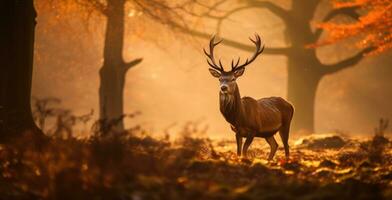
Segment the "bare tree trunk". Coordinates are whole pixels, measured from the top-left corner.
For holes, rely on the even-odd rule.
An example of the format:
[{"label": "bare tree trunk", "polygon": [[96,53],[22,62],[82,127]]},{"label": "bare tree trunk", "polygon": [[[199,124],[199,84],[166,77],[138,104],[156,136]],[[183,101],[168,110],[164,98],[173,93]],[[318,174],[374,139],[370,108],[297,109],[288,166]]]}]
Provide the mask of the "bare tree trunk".
[{"label": "bare tree trunk", "polygon": [[315,98],[318,86],[323,74],[320,73],[320,69],[321,65],[317,57],[315,49],[307,49],[305,45],[315,42],[315,38],[310,26],[310,24],[319,1],[315,0],[314,1],[303,3],[293,1],[292,9],[288,13],[290,17],[285,18],[284,20],[286,24],[286,37],[291,45],[287,54],[288,86],[287,97],[290,102],[292,102],[295,107],[292,130],[296,131],[303,130],[311,133],[314,132],[314,118]]},{"label": "bare tree trunk", "polygon": [[287,97],[290,102],[295,106],[295,112],[292,125],[292,130],[297,131],[303,131],[312,133],[314,130],[314,118],[315,114],[314,110],[315,106],[315,98],[318,86],[322,76],[316,70],[318,65],[314,63],[307,63],[299,62],[288,56],[288,66]]},{"label": "bare tree trunk", "polygon": [[[137,59],[128,63],[125,63],[122,56],[124,39],[124,12],[125,0],[109,0],[108,2],[106,15],[107,21],[104,48],[104,62],[102,67],[99,72],[100,76],[99,101],[100,111],[100,118],[110,120],[119,118],[124,114],[123,105],[123,95],[125,79],[125,75],[129,68],[141,62],[141,59]],[[117,126],[118,130],[123,130],[124,128],[122,119]]]},{"label": "bare tree trunk", "polygon": [[30,103],[31,97],[31,89],[33,62],[34,42],[34,37],[36,21],[35,22],[36,14],[32,0],[16,1],[6,0],[0,2],[0,13],[2,13],[1,21],[0,42],[1,67],[0,78],[0,141],[2,142],[10,136],[13,137],[29,130],[36,132],[40,132],[34,122],[32,115]]}]

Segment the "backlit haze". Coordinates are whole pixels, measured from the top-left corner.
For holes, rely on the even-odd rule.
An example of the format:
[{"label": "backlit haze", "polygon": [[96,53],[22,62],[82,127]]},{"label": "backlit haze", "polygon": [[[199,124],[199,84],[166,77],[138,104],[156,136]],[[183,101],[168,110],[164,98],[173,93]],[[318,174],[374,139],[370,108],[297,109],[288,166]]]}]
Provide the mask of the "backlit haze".
[{"label": "backlit haze", "polygon": [[[124,100],[126,113],[141,111],[142,115],[134,119],[127,119],[125,125],[129,127],[138,124],[158,134],[175,123],[172,133],[188,121],[202,121],[202,125],[209,125],[208,133],[210,137],[224,137],[234,135],[220,113],[218,101],[218,81],[209,74],[208,67],[202,48],[208,45],[208,40],[170,31],[170,28],[148,21],[148,25],[139,21],[144,16],[130,13],[126,20],[126,39],[123,54],[126,61],[139,57],[143,57],[143,62],[128,71],[126,79]],[[96,118],[98,114],[98,94],[99,80],[98,71],[102,64],[104,23],[103,18],[93,18],[89,28],[76,17],[70,15],[67,22],[53,22],[54,13],[41,12],[38,10],[39,16],[37,20],[35,60],[33,82],[33,96],[40,98],[47,97],[56,97],[62,99],[62,106],[73,110],[75,114],[84,114],[94,109]],[[392,119],[392,107],[390,103],[392,96],[392,53],[387,53],[377,56],[371,56],[364,59],[356,66],[324,78],[319,86],[316,98],[316,132],[321,133],[339,130],[345,132],[355,134],[372,134],[379,118],[384,117]],[[256,98],[275,96],[286,97],[287,80],[286,67],[286,58],[281,56],[262,55],[256,61],[246,68],[244,75],[237,81],[242,96],[250,96]],[[279,19],[267,11],[255,10],[240,11],[222,24],[221,36],[245,43],[250,44],[248,37],[257,32],[268,47],[281,47],[287,45],[284,36],[284,27]],[[324,47],[317,50],[324,63],[332,63],[355,53],[355,46],[346,43]],[[216,50],[216,56],[221,57],[224,65],[228,68],[231,59],[241,55],[242,61],[252,53],[220,45]],[[211,34],[215,33],[215,23],[208,20],[195,21],[195,29]],[[336,54],[335,49],[347,49],[347,54]],[[320,10],[320,16],[327,11]]]}]

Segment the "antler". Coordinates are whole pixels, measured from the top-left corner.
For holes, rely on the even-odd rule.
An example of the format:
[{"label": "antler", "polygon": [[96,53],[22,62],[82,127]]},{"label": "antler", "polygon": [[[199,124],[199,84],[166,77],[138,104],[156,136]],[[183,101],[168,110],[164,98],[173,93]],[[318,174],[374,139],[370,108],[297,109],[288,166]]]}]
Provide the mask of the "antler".
[{"label": "antler", "polygon": [[216,64],[213,52],[215,46],[222,42],[222,40],[219,41],[215,43],[214,40],[215,40],[215,36],[213,36],[210,41],[209,48],[209,52],[208,54],[204,48],[203,49],[203,50],[205,54],[209,59],[207,59],[207,62],[212,68],[221,72],[225,71],[224,70],[220,58],[219,61],[219,65]]},{"label": "antler", "polygon": [[259,55],[263,52],[264,48],[264,44],[261,48],[261,40],[258,34],[255,34],[255,39],[257,40],[253,40],[251,37],[249,38],[256,46],[256,51],[252,57],[247,59],[246,59],[245,63],[239,66],[240,59],[239,57],[235,65],[234,62],[234,60],[232,60],[231,67],[232,67],[232,71],[234,71],[240,68],[244,67],[254,61],[257,57]]}]

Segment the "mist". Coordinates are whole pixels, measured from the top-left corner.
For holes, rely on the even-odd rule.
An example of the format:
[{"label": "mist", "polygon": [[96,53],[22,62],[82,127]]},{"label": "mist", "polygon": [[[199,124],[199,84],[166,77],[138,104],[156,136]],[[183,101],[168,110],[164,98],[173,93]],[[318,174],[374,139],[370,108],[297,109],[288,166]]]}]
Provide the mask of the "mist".
[{"label": "mist", "polygon": [[[143,16],[129,15],[126,20],[126,34],[123,54],[126,61],[141,57],[143,62],[127,72],[125,86],[124,107],[125,113],[140,111],[142,115],[125,121],[125,127],[140,124],[158,135],[168,127],[178,128],[188,121],[199,121],[210,128],[207,132],[209,137],[230,137],[234,134],[220,113],[218,101],[218,81],[209,74],[208,67],[202,49],[208,46],[208,40],[176,32],[169,27],[149,21],[147,25],[143,25]],[[38,11],[35,48],[32,96],[37,98],[56,97],[62,100],[61,106],[72,109],[74,113],[86,113],[93,109],[98,119],[98,98],[99,76],[98,71],[102,63],[104,28],[104,20],[96,17],[87,26],[77,15],[63,16],[72,20],[56,23],[51,23],[54,13]],[[355,135],[371,135],[379,117],[392,118],[392,108],[389,104],[392,94],[391,85],[391,52],[382,55],[366,57],[357,65],[322,79],[317,92],[315,110],[315,128],[317,133],[322,133],[339,131]],[[261,55],[253,64],[247,67],[244,76],[238,80],[241,95],[256,98],[275,96],[287,97],[287,72],[286,57],[282,56]],[[221,25],[220,36],[244,43],[251,44],[248,38],[256,32],[260,35],[267,46],[283,47],[288,45],[285,39],[284,26],[279,19],[267,11],[252,9],[239,12]],[[317,52],[323,62],[330,63],[346,57],[355,52],[355,47],[347,43],[334,45],[320,48]],[[251,55],[251,53],[221,45],[216,50],[217,57],[221,57],[224,65],[228,67],[231,60],[240,56],[243,60]],[[196,28],[211,35],[216,34],[215,24],[206,18]],[[326,5],[322,3],[323,8],[319,9],[321,14],[326,12]],[[263,20],[258,16],[263,12]],[[291,6],[282,2],[285,7]],[[336,50],[341,50],[339,55]]]}]

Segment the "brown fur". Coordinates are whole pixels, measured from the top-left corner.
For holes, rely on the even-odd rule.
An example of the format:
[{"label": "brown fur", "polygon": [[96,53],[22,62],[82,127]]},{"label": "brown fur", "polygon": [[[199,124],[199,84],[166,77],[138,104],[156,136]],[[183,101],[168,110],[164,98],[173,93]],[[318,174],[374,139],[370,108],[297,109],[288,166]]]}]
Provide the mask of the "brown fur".
[{"label": "brown fur", "polygon": [[[288,148],[288,141],[290,125],[294,110],[293,106],[282,98],[280,97],[272,97],[256,100],[250,97],[240,97],[238,86],[236,84],[234,93],[228,95],[232,95],[231,99],[227,98],[227,101],[220,101],[220,110],[227,121],[231,124],[233,131],[235,131],[237,136],[237,140],[242,140],[241,138],[245,137],[248,141],[252,141],[254,137],[270,138],[279,131],[284,145],[285,146],[286,156],[288,157],[289,153]],[[248,148],[251,142],[248,142],[249,144],[245,143],[244,148],[244,155],[246,155],[247,148]],[[241,147],[239,144],[237,153],[241,155]],[[270,159],[274,156],[270,154]],[[221,93],[221,99],[224,94]]]},{"label": "brown fur", "polygon": [[214,37],[210,40],[209,51],[203,50],[207,57],[207,62],[211,68],[209,70],[212,76],[219,78],[220,84],[220,110],[225,118],[231,125],[232,130],[236,133],[237,149],[237,154],[241,156],[242,138],[246,138],[243,148],[244,155],[246,156],[248,148],[252,142],[254,137],[264,137],[271,148],[271,151],[268,159],[272,159],[276,151],[278,146],[273,136],[277,132],[279,131],[285,150],[286,159],[289,157],[289,150],[288,141],[290,125],[294,110],[292,105],[280,97],[272,97],[256,100],[250,97],[245,97],[241,98],[238,87],[235,81],[239,77],[244,73],[245,67],[251,63],[263,52],[264,44],[261,48],[261,38],[256,34],[254,40],[250,38],[251,42],[255,44],[256,48],[255,52],[251,58],[247,59],[244,64],[239,64],[240,60],[239,58],[235,64],[234,59],[231,64],[231,71],[225,71],[219,59],[219,66],[214,57],[214,47],[222,41],[215,42]]}]

